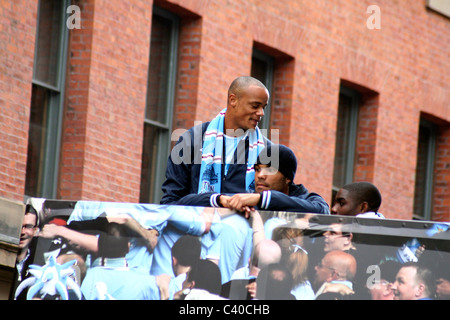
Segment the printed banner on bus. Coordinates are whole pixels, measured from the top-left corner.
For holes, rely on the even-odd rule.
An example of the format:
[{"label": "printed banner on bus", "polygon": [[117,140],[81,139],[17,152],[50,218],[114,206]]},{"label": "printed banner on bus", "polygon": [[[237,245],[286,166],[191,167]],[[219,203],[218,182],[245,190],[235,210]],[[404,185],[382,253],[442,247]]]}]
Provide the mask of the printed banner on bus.
[{"label": "printed banner on bus", "polygon": [[[22,249],[18,257],[16,276],[10,299],[23,300],[39,299],[46,300],[328,300],[370,300],[415,298],[426,299],[450,299],[449,293],[440,289],[440,284],[450,282],[450,233],[448,223],[410,221],[285,212],[254,211],[246,215],[226,209],[169,205],[89,201],[64,201],[40,199],[30,199],[24,218],[25,230],[30,236],[21,236]],[[404,292],[398,282],[411,275],[422,285],[417,292]]]}]

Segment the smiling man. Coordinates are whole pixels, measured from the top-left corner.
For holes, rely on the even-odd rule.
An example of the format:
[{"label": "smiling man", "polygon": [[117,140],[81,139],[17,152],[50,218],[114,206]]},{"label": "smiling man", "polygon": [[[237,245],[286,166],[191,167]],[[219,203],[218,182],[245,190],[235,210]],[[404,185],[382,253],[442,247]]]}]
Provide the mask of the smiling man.
[{"label": "smiling man", "polygon": [[[17,286],[26,278],[32,276],[29,272],[29,265],[35,263],[34,260],[36,242],[36,238],[35,236],[38,229],[38,225],[39,219],[37,210],[31,205],[27,204],[23,220],[18,247],[19,250],[16,261],[15,278],[14,284],[11,288],[11,297],[14,297]],[[26,299],[26,294],[27,290],[24,290],[17,298],[18,300],[22,300]]]},{"label": "smiling man", "polygon": [[[257,80],[251,77],[241,77],[233,81],[228,91],[228,105],[225,114],[225,119],[224,126],[226,134],[230,132],[232,136],[238,136],[243,135],[246,130],[251,129],[256,129],[259,122],[264,115],[264,110],[267,105],[269,97],[269,93],[266,87]],[[240,133],[235,133],[242,129]]]},{"label": "smiling man", "polygon": [[269,100],[269,93],[266,87],[258,80],[252,77],[239,77],[232,82],[228,90],[227,105],[212,121],[196,125],[182,135],[173,149],[167,162],[166,179],[162,186],[163,194],[160,204],[173,204],[198,205],[197,194],[213,193],[220,193],[253,192],[254,165],[260,151],[270,142],[262,134],[258,127],[259,122],[264,114],[264,110]]},{"label": "smiling man", "polygon": [[431,271],[428,269],[415,263],[407,263],[402,265],[395,278],[395,282],[390,286],[394,293],[394,300],[430,300],[433,296],[435,292],[435,280]]}]

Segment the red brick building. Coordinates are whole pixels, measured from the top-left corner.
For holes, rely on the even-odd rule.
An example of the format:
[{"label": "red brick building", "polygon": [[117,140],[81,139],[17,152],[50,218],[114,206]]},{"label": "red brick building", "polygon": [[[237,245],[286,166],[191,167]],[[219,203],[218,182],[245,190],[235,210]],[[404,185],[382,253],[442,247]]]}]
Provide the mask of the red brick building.
[{"label": "red brick building", "polygon": [[[349,180],[367,180],[377,185],[383,196],[382,213],[391,218],[412,219],[415,206],[429,206],[429,211],[416,210],[417,216],[437,220],[450,220],[450,77],[450,21],[445,12],[440,12],[426,1],[361,1],[351,0],[321,1],[225,1],[203,0],[108,1],[92,0],[56,1],[4,1],[0,5],[0,142],[0,197],[21,201],[26,196],[50,197],[60,199],[91,199],[133,202],[156,201],[172,134],[188,128],[196,121],[208,121],[225,106],[227,85],[239,75],[262,74],[267,77],[271,96],[270,115],[266,128],[279,130],[279,141],[291,147],[299,158],[299,169],[295,180],[331,202],[333,188]],[[356,106],[353,120],[348,120],[339,105]],[[421,160],[431,162],[431,173],[420,174]],[[343,124],[346,119],[355,124],[352,130]],[[341,134],[348,130],[350,142]]]},{"label": "red brick building", "polygon": [[[270,89],[271,100],[261,127],[269,130],[271,138],[291,147],[299,158],[299,168],[295,181],[322,195],[331,204],[333,191],[348,181],[370,181],[378,186],[383,196],[381,211],[389,218],[450,221],[450,13],[445,1],[423,0],[373,1],[357,0],[235,1],[213,0],[71,0],[1,0],[0,9],[0,197],[17,205],[28,196],[72,200],[80,199],[131,202],[157,202],[171,144],[177,135],[197,122],[211,120],[225,105],[228,86],[236,76],[252,75],[264,81]],[[1,265],[12,266],[6,263],[2,256]],[[4,276],[0,271],[0,285]]]}]

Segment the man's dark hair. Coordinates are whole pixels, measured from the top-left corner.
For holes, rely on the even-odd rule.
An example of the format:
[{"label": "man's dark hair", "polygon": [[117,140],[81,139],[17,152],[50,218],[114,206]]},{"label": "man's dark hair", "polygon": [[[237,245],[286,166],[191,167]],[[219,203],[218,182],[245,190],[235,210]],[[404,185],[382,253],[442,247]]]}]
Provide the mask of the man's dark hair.
[{"label": "man's dark hair", "polygon": [[103,219],[105,230],[101,232],[98,238],[98,256],[105,258],[118,258],[125,257],[129,250],[129,243],[130,239],[127,234],[128,230],[126,226],[121,224],[111,222],[111,223],[104,221],[107,219]]},{"label": "man's dark hair", "polygon": [[221,284],[221,275],[219,267],[213,262],[209,260],[199,260],[199,258],[188,273],[187,277],[188,281],[195,281],[195,288],[207,290],[209,293],[216,294],[220,294],[222,285]]},{"label": "man's dark hair", "polygon": [[381,194],[377,188],[377,187],[372,184],[368,182],[356,182],[345,185],[342,188],[350,192],[351,196],[357,204],[364,202],[368,202],[369,211],[373,211],[376,212],[380,208],[382,200]]},{"label": "man's dark hair", "polygon": [[171,250],[172,256],[176,258],[179,264],[183,266],[191,266],[200,259],[201,249],[201,245],[200,241],[197,237],[189,235],[184,235],[178,239],[173,246]]},{"label": "man's dark hair", "polygon": [[290,292],[292,288],[293,284],[293,278],[291,273],[284,264],[279,263],[275,263],[269,265],[262,268],[257,277],[257,298],[263,300],[290,300],[294,299]]},{"label": "man's dark hair", "polygon": [[25,214],[32,214],[36,216],[36,222],[35,226],[38,226],[39,224],[39,215],[37,211],[32,205],[28,204],[26,206]]}]

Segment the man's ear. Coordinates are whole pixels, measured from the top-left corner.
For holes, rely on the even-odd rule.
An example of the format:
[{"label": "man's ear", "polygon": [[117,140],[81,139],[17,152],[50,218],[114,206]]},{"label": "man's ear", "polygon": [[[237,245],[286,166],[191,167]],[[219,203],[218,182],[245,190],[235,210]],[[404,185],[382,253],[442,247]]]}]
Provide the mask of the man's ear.
[{"label": "man's ear", "polygon": [[346,240],[345,243],[347,245],[351,244],[352,242],[353,237],[353,233],[348,233],[350,234],[345,235]]},{"label": "man's ear", "polygon": [[369,209],[368,203],[369,202],[365,201],[363,202],[359,205],[360,209],[360,213],[364,213],[368,211]]},{"label": "man's ear", "polygon": [[329,278],[327,279],[329,279],[328,282],[331,281],[340,279],[339,278],[339,273],[334,269],[332,269],[331,272],[331,274]]},{"label": "man's ear", "polygon": [[421,297],[422,296],[425,289],[425,285],[423,283],[419,283],[418,287],[417,285],[416,295],[417,297]]},{"label": "man's ear", "polygon": [[237,97],[234,93],[230,93],[228,97],[228,104],[233,107],[236,106],[237,102]]}]

